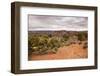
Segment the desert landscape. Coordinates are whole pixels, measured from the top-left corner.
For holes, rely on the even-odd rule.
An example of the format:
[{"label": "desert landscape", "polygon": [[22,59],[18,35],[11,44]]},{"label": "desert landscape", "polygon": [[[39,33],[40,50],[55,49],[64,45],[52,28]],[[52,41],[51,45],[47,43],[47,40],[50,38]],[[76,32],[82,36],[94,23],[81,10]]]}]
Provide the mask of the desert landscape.
[{"label": "desert landscape", "polygon": [[73,59],[88,58],[88,17],[72,16],[68,16],[52,15],[37,15],[29,14],[28,17],[28,60],[48,60],[65,59]]},{"label": "desert landscape", "polygon": [[59,31],[29,31],[28,44],[28,60],[48,60],[63,59],[72,59],[87,58],[88,56],[88,45],[87,41],[88,39],[87,35],[88,37],[87,33],[89,32],[85,31],[68,31],[63,30]]}]

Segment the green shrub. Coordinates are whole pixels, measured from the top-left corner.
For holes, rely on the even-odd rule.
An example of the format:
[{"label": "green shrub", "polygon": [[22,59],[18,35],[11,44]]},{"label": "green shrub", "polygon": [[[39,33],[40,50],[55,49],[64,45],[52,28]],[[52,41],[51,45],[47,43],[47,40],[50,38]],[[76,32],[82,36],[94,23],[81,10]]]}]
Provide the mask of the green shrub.
[{"label": "green shrub", "polygon": [[83,33],[79,32],[81,33],[78,33],[78,39],[79,41],[83,41],[87,39],[87,34]]},{"label": "green shrub", "polygon": [[65,33],[63,36],[64,41],[67,41],[69,39],[69,35],[68,37]]},{"label": "green shrub", "polygon": [[[38,34],[31,34],[33,35],[29,35],[28,40],[28,45],[29,53],[32,54],[30,53],[37,54],[44,54],[52,52],[50,53],[56,53],[57,52],[59,47],[61,47],[63,43],[64,43],[68,40],[68,36],[63,35],[65,36],[61,37],[52,36],[51,34],[46,35],[48,34],[43,35],[45,34],[42,35]],[[64,46],[64,45],[63,44],[63,46]]]}]

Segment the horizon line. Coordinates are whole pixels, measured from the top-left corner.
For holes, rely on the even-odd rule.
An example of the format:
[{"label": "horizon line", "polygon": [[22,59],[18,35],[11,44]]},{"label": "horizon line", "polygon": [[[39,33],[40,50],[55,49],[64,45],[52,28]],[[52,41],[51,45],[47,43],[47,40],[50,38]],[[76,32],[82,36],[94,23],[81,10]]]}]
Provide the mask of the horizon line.
[{"label": "horizon line", "polygon": [[89,31],[87,30],[27,30],[30,31]]}]

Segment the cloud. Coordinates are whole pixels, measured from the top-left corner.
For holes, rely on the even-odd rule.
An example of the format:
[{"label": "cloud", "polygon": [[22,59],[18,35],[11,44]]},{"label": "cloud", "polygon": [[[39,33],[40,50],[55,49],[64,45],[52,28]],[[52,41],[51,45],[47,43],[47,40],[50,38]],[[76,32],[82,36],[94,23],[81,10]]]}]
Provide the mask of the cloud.
[{"label": "cloud", "polygon": [[29,31],[40,30],[74,30],[72,31],[79,30],[87,30],[88,28],[88,18],[86,17],[76,17],[72,16],[74,17],[64,16],[54,16],[40,15],[29,15],[29,23],[28,28],[29,26]]}]

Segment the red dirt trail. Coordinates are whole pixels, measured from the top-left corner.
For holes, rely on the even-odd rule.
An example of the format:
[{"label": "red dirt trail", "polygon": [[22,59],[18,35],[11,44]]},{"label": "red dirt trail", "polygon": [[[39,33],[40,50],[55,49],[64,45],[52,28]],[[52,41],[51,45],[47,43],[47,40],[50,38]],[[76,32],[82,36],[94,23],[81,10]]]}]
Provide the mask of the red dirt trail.
[{"label": "red dirt trail", "polygon": [[38,55],[34,55],[34,54],[30,56],[29,55],[29,60],[49,60],[62,59],[73,59],[86,58],[88,57],[88,53],[87,49],[83,49],[82,45],[76,44],[70,44],[72,45],[61,47],[59,48],[56,54],[52,54]]}]

